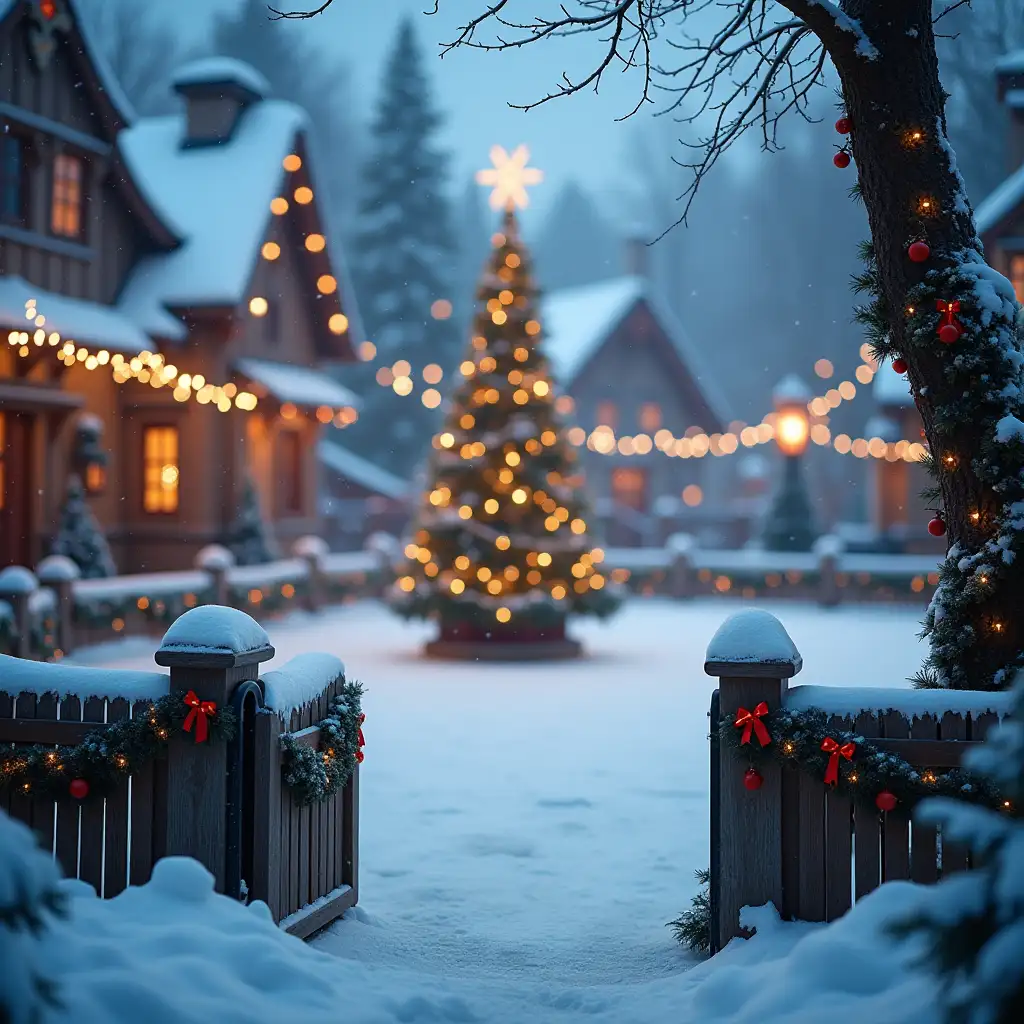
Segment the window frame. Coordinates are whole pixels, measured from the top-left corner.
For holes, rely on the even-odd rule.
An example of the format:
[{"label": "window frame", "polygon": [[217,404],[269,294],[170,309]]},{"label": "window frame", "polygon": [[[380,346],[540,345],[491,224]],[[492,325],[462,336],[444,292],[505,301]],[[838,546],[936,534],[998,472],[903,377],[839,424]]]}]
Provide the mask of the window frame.
[{"label": "window frame", "polygon": [[278,456],[280,462],[276,476],[282,485],[280,507],[281,514],[290,517],[300,517],[306,513],[305,500],[305,477],[303,436],[301,430],[285,429],[279,433]]},{"label": "window frame", "polygon": [[[48,218],[49,232],[54,237],[80,242],[85,242],[85,206],[87,171],[88,164],[85,158],[77,152],[63,151],[54,154],[50,167],[50,184]],[[64,165],[78,167],[77,177],[59,174],[59,169]],[[72,181],[74,187],[65,193],[62,186]],[[70,214],[74,210],[74,231],[70,230]],[[58,210],[63,216],[58,217]]]},{"label": "window frame", "polygon": [[[180,510],[181,486],[181,433],[178,424],[166,422],[143,423],[141,431],[141,481],[140,496],[142,513],[147,516],[176,516]],[[160,473],[168,465],[173,465],[178,473],[173,489],[173,507],[148,507],[150,493],[147,472],[150,467],[149,455],[147,449],[149,436],[158,431],[168,431],[174,438],[173,462],[168,461],[168,455],[159,456],[165,460],[158,466]],[[160,494],[172,489],[161,487]]]}]

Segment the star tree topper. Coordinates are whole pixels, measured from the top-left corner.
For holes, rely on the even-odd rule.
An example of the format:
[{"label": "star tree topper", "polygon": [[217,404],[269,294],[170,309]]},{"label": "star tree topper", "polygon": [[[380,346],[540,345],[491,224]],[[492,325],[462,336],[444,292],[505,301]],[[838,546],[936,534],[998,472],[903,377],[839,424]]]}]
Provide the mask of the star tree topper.
[{"label": "star tree topper", "polygon": [[536,168],[526,167],[529,157],[529,149],[521,143],[510,156],[502,146],[496,145],[492,147],[489,155],[494,167],[478,171],[476,175],[477,184],[493,187],[489,200],[493,210],[511,210],[516,207],[525,208],[530,201],[525,187],[539,184],[543,179],[543,172]]}]

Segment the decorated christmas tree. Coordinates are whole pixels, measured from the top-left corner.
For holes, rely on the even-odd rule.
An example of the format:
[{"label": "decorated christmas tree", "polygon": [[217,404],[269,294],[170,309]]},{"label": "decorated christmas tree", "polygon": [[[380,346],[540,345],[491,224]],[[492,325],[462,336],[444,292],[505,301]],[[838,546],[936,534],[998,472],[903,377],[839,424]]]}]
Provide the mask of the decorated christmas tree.
[{"label": "decorated christmas tree", "polygon": [[246,478],[242,502],[230,530],[228,544],[237,564],[242,566],[262,564],[272,561],[275,556],[275,547],[268,528],[263,518],[257,493],[251,479]]},{"label": "decorated christmas tree", "polygon": [[83,578],[102,578],[116,575],[116,569],[105,537],[86,500],[81,478],[75,473],[69,477],[65,500],[61,510],[59,529],[51,547],[51,554],[66,556],[76,563],[80,570]]},{"label": "decorated christmas tree", "polygon": [[478,293],[479,308],[474,320],[470,349],[460,367],[461,379],[451,395],[443,431],[433,439],[435,451],[428,468],[429,489],[424,495],[397,587],[396,607],[407,615],[437,619],[441,627],[440,641],[427,649],[432,653],[485,657],[488,648],[499,656],[570,656],[579,646],[564,638],[565,617],[570,613],[609,614],[617,603],[602,568],[603,553],[588,536],[583,475],[560,418],[557,390],[543,348],[529,257],[520,239],[514,205],[525,205],[524,185],[538,178],[526,166],[526,151],[522,147],[509,157],[499,148],[491,152],[496,170],[481,173],[480,181],[495,185],[491,205],[505,210],[501,232],[493,236],[491,252]]}]

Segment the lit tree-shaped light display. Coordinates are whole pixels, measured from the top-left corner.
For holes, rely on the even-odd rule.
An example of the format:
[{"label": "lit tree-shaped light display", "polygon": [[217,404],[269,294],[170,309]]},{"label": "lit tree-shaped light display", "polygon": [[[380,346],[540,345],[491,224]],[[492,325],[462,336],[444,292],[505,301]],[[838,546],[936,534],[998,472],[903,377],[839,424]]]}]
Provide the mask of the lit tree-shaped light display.
[{"label": "lit tree-shaped light display", "polygon": [[428,469],[429,490],[424,495],[397,587],[396,608],[407,615],[438,619],[442,636],[427,652],[477,657],[491,649],[497,656],[570,656],[579,646],[564,637],[567,613],[609,614],[618,604],[602,568],[604,554],[588,537],[582,473],[557,409],[557,390],[541,345],[542,335],[528,255],[520,239],[514,207],[527,204],[524,186],[539,181],[539,171],[526,167],[527,151],[521,146],[510,157],[498,146],[490,153],[495,169],[479,173],[478,182],[494,186],[490,205],[504,209],[502,230],[492,237],[492,251],[483,274],[469,352],[460,367],[461,381],[452,395],[443,431],[432,440],[435,452]]}]

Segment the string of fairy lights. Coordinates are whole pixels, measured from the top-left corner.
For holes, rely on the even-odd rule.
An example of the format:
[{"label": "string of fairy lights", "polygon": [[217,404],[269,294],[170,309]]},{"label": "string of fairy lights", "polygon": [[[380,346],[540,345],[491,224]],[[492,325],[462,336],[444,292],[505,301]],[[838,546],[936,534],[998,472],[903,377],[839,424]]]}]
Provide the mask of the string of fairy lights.
[{"label": "string of fairy lights", "polygon": [[[174,400],[183,403],[192,400],[201,405],[210,405],[225,413],[233,408],[247,412],[254,411],[259,403],[258,396],[230,381],[218,384],[208,381],[203,374],[183,372],[158,351],[143,350],[133,355],[88,346],[47,327],[47,320],[36,299],[30,298],[24,304],[24,315],[31,329],[13,329],[8,334],[8,343],[19,357],[28,358],[42,350],[51,350],[67,368],[78,364],[90,371],[109,368],[114,381],[119,384],[134,380],[157,389],[168,388]],[[356,421],[358,414],[352,406],[336,408],[323,405],[316,408],[315,415],[319,422],[343,428]],[[269,312],[269,301],[263,296],[253,296],[248,303],[249,312],[256,318],[264,316]],[[328,327],[332,334],[341,335],[348,329],[349,320],[343,313],[335,313],[329,318]],[[311,253],[321,253],[327,245],[323,235],[312,233],[305,236],[304,246]],[[317,281],[317,290],[323,296],[337,291],[337,281],[331,274],[322,274]],[[261,248],[261,256],[271,263],[281,255],[281,246],[269,239]],[[312,202],[313,192],[308,186],[300,185],[293,192],[293,200],[301,206]],[[303,167],[299,154],[288,154],[281,163],[286,172],[293,173]],[[278,195],[270,204],[271,213],[279,217],[288,211],[289,201]],[[283,418],[290,419],[299,414],[295,404],[284,402],[279,410]]]}]

